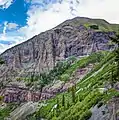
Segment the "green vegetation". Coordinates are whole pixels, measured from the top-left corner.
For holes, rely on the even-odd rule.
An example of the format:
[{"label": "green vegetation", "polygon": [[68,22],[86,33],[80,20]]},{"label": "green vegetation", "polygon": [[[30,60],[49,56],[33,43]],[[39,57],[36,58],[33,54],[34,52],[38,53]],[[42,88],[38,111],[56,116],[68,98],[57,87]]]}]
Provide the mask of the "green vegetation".
[{"label": "green vegetation", "polygon": [[76,91],[76,87],[74,85],[71,89],[71,91],[72,97],[71,95],[72,99],[72,102],[75,103],[76,101],[76,97],[75,93]]},{"label": "green vegetation", "polygon": [[[17,82],[18,81],[24,80],[29,87],[36,86],[40,86],[41,93],[43,87],[56,80],[59,80],[67,82],[71,78],[75,77],[72,75],[80,68],[88,67],[87,66],[91,63],[94,67],[80,82],[70,88],[66,92],[58,94],[53,98],[45,101],[48,105],[42,107],[32,115],[28,116],[27,117],[28,120],[36,120],[40,118],[44,118],[48,120],[87,120],[91,117],[92,113],[91,110],[96,104],[98,108],[107,103],[113,96],[118,96],[119,98],[119,93],[114,87],[115,83],[119,80],[119,35],[117,35],[116,38],[110,38],[113,40],[108,44],[116,43],[117,45],[117,49],[112,52],[102,51],[101,51],[97,53],[92,53],[90,56],[77,59],[73,56],[66,60],[67,61],[62,61],[58,62],[54,68],[47,73],[43,73],[39,74],[32,73],[26,78],[25,79],[21,78],[17,78]],[[98,19],[92,19],[80,18],[80,21],[77,17],[69,24],[75,24],[76,26],[83,25],[88,28],[90,28],[96,31],[115,31],[117,32],[119,25],[110,24],[104,20]],[[14,110],[15,109],[17,105],[9,104],[7,104],[7,106],[3,108],[0,108],[0,120],[2,120],[6,117],[9,116],[10,112]],[[0,64],[4,64],[4,60],[0,59]],[[106,85],[111,85],[111,88],[106,87]],[[0,96],[0,101],[2,101],[2,96]]]},{"label": "green vegetation", "polygon": [[[106,88],[105,87],[105,86],[108,82],[109,84],[114,83],[115,79],[111,79],[114,77],[117,78],[116,69],[117,71],[117,61],[115,64],[115,59],[118,57],[116,57],[114,52],[109,52],[99,51],[101,52],[91,54],[90,56],[82,58],[78,60],[74,59],[72,62],[71,58],[66,61],[59,62],[53,70],[52,70],[48,73],[44,73],[37,76],[33,74],[31,74],[30,80],[28,79],[32,85],[35,82],[39,82],[39,83],[42,87],[47,84],[56,79],[61,79],[61,80],[68,81],[70,77],[74,77],[72,75],[77,69],[85,67],[90,64],[92,64],[95,66],[90,73],[89,73],[77,84],[68,89],[65,93],[61,93],[56,95],[57,96],[53,98],[46,101],[47,105],[48,106],[43,106],[37,111],[32,115],[28,116],[28,120],[35,120],[38,118],[45,118],[49,120],[86,120],[90,118],[92,114],[91,112],[91,108],[93,108],[96,104],[99,107],[106,103],[108,101],[114,96],[119,96],[119,93],[112,87],[105,92],[101,90]],[[62,76],[66,76],[66,79],[62,79]],[[9,113],[9,112],[5,114],[6,115],[10,114]]]},{"label": "green vegetation", "polygon": [[99,28],[99,26],[97,25],[91,25],[89,26],[91,29],[98,30]]},{"label": "green vegetation", "polygon": [[[69,58],[65,61],[61,61],[57,63],[55,67],[47,73],[40,73],[40,76],[39,74],[31,73],[30,73],[29,77],[24,78],[24,81],[25,81],[27,86],[31,87],[32,86],[39,85],[42,92],[42,88],[46,85],[51,83],[55,80],[56,80],[60,79],[62,74],[69,68],[70,68],[71,65],[76,62],[77,59],[75,57],[71,57]],[[68,77],[69,79],[69,75],[65,75],[61,78],[65,81],[67,80]],[[17,78],[17,81],[19,81],[23,79],[23,78]],[[36,87],[35,89],[37,89]]]},{"label": "green vegetation", "polygon": [[[40,117],[45,118],[49,120],[80,120],[86,120],[91,117],[92,113],[91,113],[90,109],[96,105],[99,107],[106,103],[106,102],[114,96],[119,96],[119,93],[113,88],[108,89],[107,92],[102,92],[101,88],[102,89],[106,89],[105,88],[104,86],[108,83],[106,82],[110,83],[110,79],[112,75],[112,70],[114,71],[113,74],[115,77],[116,75],[115,55],[114,52],[102,52],[104,51],[97,53],[93,53],[91,56],[83,58],[79,60],[78,60],[69,67],[61,76],[65,74],[70,74],[75,71],[76,71],[77,68],[84,67],[91,63],[96,65],[95,66],[94,69],[89,73],[75,86],[74,86],[71,88],[66,92],[58,95],[54,98],[46,101],[47,102],[47,106],[45,106],[40,109],[35,114]],[[57,107],[53,107],[56,105],[57,105]]]},{"label": "green vegetation", "polygon": [[80,24],[84,25],[87,24],[88,26],[93,25],[98,25],[100,31],[114,31],[118,32],[119,25],[115,24],[117,25],[113,24],[111,24],[106,21],[102,19],[90,19],[80,18],[80,20],[77,19],[78,20],[75,20],[75,17],[74,20],[75,21],[77,21],[74,23],[72,23],[77,25],[78,23],[80,26]]},{"label": "green vegetation", "polygon": [[102,19],[93,19],[81,17],[77,17],[77,18],[72,19],[74,20],[69,20],[64,23],[66,24],[66,22],[69,22],[67,23],[77,27],[78,26],[83,25],[87,27],[87,28],[91,28],[88,26],[93,25],[98,25],[98,29],[99,27],[98,31],[116,31],[118,34],[119,30],[119,25],[117,24],[111,24],[106,21]]},{"label": "green vegetation", "polygon": [[[115,80],[115,81],[119,81],[119,34],[117,34],[115,38],[111,38],[114,43],[116,43],[117,47],[115,51],[114,49],[115,58],[116,70],[116,75],[111,76],[116,79]],[[114,72],[114,71],[113,70],[113,72]],[[112,74],[113,74],[113,73],[112,72]],[[114,81],[114,80],[113,79],[113,81]]]},{"label": "green vegetation", "polygon": [[1,57],[0,60],[0,64],[4,64],[5,62]]},{"label": "green vegetation", "polygon": [[6,104],[8,105],[3,108],[2,107],[4,106],[0,107],[0,120],[4,120],[4,118],[9,116],[12,111],[17,107],[19,106],[17,104],[9,103],[10,104]]},{"label": "green vegetation", "polygon": [[90,63],[93,64],[100,62],[108,52],[106,51],[99,51],[101,52],[93,53],[88,57],[85,57],[79,60],[78,60],[67,69],[65,71],[59,78],[61,78],[59,79],[65,81],[69,80],[69,79],[75,71],[79,68],[83,68],[90,64]]},{"label": "green vegetation", "polygon": [[[90,64],[92,64],[95,66],[90,73],[89,73],[77,84],[68,89],[68,91],[55,95],[57,96],[51,99],[47,100],[46,101],[47,105],[42,107],[32,115],[28,116],[28,120],[35,120],[38,118],[45,118],[49,120],[86,120],[90,118],[92,114],[91,112],[91,108],[92,108],[96,105],[99,107],[106,103],[108,101],[114,96],[119,96],[119,94],[113,87],[109,89],[105,92],[101,89],[105,89],[105,86],[108,82],[109,84],[113,83],[117,79],[112,79],[113,77],[117,78],[117,63],[119,62],[114,63],[117,57],[115,56],[115,52],[109,52],[99,51],[101,52],[91,54],[90,56],[82,58],[81,59],[72,61],[71,59],[66,61],[60,62],[57,64],[55,68],[48,73],[44,73],[38,76],[36,76],[33,74],[31,74],[30,81],[32,83],[37,82],[35,81],[39,82],[42,87],[55,79],[61,78],[66,75],[69,77],[63,81],[67,81],[70,77],[74,77],[72,75],[77,69],[85,67]],[[3,110],[8,111],[3,113],[6,114],[1,116],[9,116],[9,110]]]}]

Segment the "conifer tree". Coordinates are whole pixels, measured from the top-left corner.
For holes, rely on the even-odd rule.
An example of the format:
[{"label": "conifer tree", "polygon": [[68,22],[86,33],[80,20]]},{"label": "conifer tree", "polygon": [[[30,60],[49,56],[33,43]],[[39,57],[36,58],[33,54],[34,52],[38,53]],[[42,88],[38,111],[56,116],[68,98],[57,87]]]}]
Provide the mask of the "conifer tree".
[{"label": "conifer tree", "polygon": [[56,116],[60,115],[59,114],[59,99],[57,97],[57,103],[56,112]]},{"label": "conifer tree", "polygon": [[66,107],[65,106],[65,97],[63,93],[62,100],[62,106]]},{"label": "conifer tree", "polygon": [[67,108],[69,108],[70,107],[69,100],[67,103]]},{"label": "conifer tree", "polygon": [[71,90],[72,94],[72,102],[75,103],[76,96],[75,95],[75,86],[73,86]]},{"label": "conifer tree", "polygon": [[0,60],[0,64],[5,64],[5,62],[1,57]]},{"label": "conifer tree", "polygon": [[[117,34],[115,38],[111,38],[113,42],[115,42],[117,46],[115,52],[114,50],[115,56],[116,70],[116,75],[114,76],[116,81],[119,81],[119,33],[118,36]],[[116,107],[115,102],[116,99],[114,99],[113,104],[113,120],[116,120],[116,116],[117,117],[115,113],[116,108],[115,105]]]},{"label": "conifer tree", "polygon": [[114,69],[112,69],[108,77],[109,82],[111,86],[111,88],[113,88],[116,81],[116,79],[114,73]]},{"label": "conifer tree", "polygon": [[116,72],[117,70],[116,75],[116,80],[118,80],[119,82],[119,34],[117,35],[115,36],[117,37],[111,37],[111,40],[115,43],[116,43],[117,46],[115,52],[114,50],[115,56],[115,61],[117,65],[117,69]]}]

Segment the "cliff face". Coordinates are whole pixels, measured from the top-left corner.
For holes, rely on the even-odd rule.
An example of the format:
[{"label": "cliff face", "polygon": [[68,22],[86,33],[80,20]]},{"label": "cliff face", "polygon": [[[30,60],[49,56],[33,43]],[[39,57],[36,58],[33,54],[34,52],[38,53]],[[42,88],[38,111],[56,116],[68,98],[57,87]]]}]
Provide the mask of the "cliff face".
[{"label": "cliff face", "polygon": [[28,72],[34,72],[32,71],[39,72],[43,72],[53,68],[57,61],[58,61],[62,60],[71,56],[79,56],[89,55],[90,53],[102,50],[109,50],[113,49],[114,45],[109,45],[109,37],[114,35],[114,33],[112,32],[101,32],[88,29],[82,25],[73,26],[73,25],[64,23],[48,31],[42,33],[32,38],[25,42],[5,51],[1,56],[5,61],[7,65],[2,65],[0,68],[0,79],[3,80],[12,79],[17,76],[17,77],[20,76],[27,75]]}]

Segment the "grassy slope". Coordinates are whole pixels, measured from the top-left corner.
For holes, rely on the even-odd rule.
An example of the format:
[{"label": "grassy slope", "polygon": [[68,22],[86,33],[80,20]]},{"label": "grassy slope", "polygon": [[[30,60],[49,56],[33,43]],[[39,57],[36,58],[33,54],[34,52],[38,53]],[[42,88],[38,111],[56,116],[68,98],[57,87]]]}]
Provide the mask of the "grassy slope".
[{"label": "grassy slope", "polygon": [[119,30],[119,24],[113,24],[109,23],[106,21],[102,19],[94,19],[82,17],[76,17],[76,18],[69,20],[68,20],[61,24],[62,26],[68,24],[72,25],[76,27],[80,25],[84,25],[87,26],[95,24],[99,26],[99,30],[102,31],[114,31],[118,32]]},{"label": "grassy slope", "polygon": [[[67,92],[59,94],[54,98],[47,101],[46,100],[47,106],[43,107],[37,112],[33,115],[37,115],[38,117],[42,117],[47,119],[50,120],[80,120],[78,119],[83,120],[89,119],[87,118],[91,116],[91,113],[90,108],[97,104],[101,101],[105,102],[109,100],[115,93],[115,95],[119,93],[112,89],[108,90],[108,94],[102,93],[100,92],[99,88],[103,88],[105,84],[108,80],[108,77],[111,69],[114,68],[114,62],[113,64],[114,59],[114,55],[113,53],[109,53],[103,52],[99,54],[101,55],[102,53],[103,57],[103,60],[102,58],[99,64],[96,64],[95,68],[88,74],[76,85],[75,94],[76,95],[75,99],[75,103],[72,102],[72,92],[73,91],[69,90]],[[97,62],[97,56],[100,56],[98,55],[93,55],[85,58],[83,58],[83,62],[82,64],[82,60],[78,61],[78,65],[77,62],[72,66],[76,66],[74,67],[70,67],[66,72],[67,74],[76,70],[76,68],[81,67],[85,62],[85,64],[92,63],[93,60],[93,63]],[[59,107],[58,109],[56,108],[52,111],[53,106],[57,104],[57,101],[59,101]],[[62,105],[63,94],[64,94],[65,98],[65,107],[63,106]]]},{"label": "grassy slope", "polygon": [[[52,99],[46,101],[44,102],[48,105],[46,106],[44,106],[35,113],[29,117],[27,118],[30,120],[36,120],[36,117],[34,116],[45,118],[49,120],[87,120],[91,115],[91,113],[90,108],[94,106],[100,102],[101,101],[105,102],[104,103],[110,99],[114,95],[119,95],[116,91],[112,89],[108,90],[108,94],[102,93],[99,90],[99,88],[103,88],[108,79],[109,74],[112,68],[114,68],[114,62],[113,64],[114,58],[114,54],[112,53],[101,51],[103,52],[95,53],[87,57],[81,58],[83,59],[78,60],[67,69],[61,76],[68,74],[69,77],[72,77],[72,73],[78,69],[86,66],[91,63],[96,65],[95,66],[94,69],[89,73],[76,85],[74,90],[75,94],[75,102],[73,102],[72,95],[72,91],[70,88],[67,92],[56,95],[56,97]],[[3,118],[9,115],[9,110],[4,109],[2,110],[0,111],[1,113],[1,117]],[[62,104],[63,94],[65,99],[64,102],[65,106],[62,106]],[[56,108],[53,109],[53,108],[58,102],[59,107],[58,109]],[[3,112],[4,114],[3,113],[2,115],[2,111],[6,111],[7,112]]]}]

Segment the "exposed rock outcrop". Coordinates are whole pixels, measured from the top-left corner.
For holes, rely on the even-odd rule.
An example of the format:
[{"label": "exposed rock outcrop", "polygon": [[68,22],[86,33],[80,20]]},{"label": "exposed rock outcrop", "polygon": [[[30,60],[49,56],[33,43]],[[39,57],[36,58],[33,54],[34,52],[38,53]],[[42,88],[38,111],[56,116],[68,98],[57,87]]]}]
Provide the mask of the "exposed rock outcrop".
[{"label": "exposed rock outcrop", "polygon": [[98,105],[94,106],[95,107],[91,109],[92,113],[92,115],[90,119],[88,120],[110,120],[110,114],[108,109],[106,105],[104,105],[99,108],[96,106]]},{"label": "exposed rock outcrop", "polygon": [[70,76],[69,81],[66,82],[58,80],[53,82],[48,85],[44,87],[43,86],[42,92],[42,94],[40,90],[29,90],[29,88],[25,86],[25,85],[22,81],[20,82],[10,82],[5,88],[0,91],[0,96],[3,96],[3,101],[6,103],[10,103],[15,102],[22,103],[31,101],[36,102],[52,98],[56,96],[56,94],[63,92],[67,90],[73,86],[79,81],[88,73],[92,70],[93,66],[93,64],[89,64],[91,65],[86,66],[88,67],[77,69],[72,76],[76,76],[75,77],[71,77]]},{"label": "exposed rock outcrop", "polygon": [[[50,30],[37,35],[25,42],[9,49],[2,53],[1,56],[5,61],[6,65],[2,65],[0,68],[0,80],[6,81],[11,80],[15,80],[13,79],[17,76],[24,76],[28,75],[29,72],[33,72],[33,71],[37,72],[41,72],[48,71],[53,68],[57,61],[63,60],[64,59],[70,56],[84,56],[90,54],[90,53],[102,50],[109,50],[113,49],[114,46],[109,44],[109,36],[113,36],[115,34],[112,32],[106,32],[96,31],[89,29],[82,25],[78,25],[69,24],[71,23],[67,21],[62,24]],[[76,19],[76,20],[80,20],[80,18]],[[75,18],[74,21],[75,22]]]},{"label": "exposed rock outcrop", "polygon": [[36,110],[38,106],[38,103],[37,102],[33,103],[34,102],[29,102],[27,103],[26,103],[16,109],[11,113],[10,112],[10,117],[6,120],[25,120],[26,116],[27,116],[34,113]]}]

